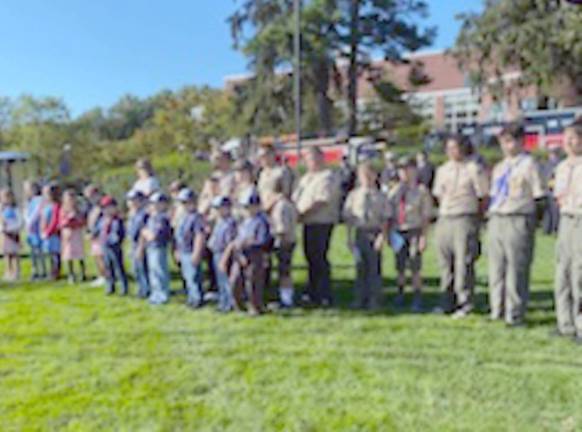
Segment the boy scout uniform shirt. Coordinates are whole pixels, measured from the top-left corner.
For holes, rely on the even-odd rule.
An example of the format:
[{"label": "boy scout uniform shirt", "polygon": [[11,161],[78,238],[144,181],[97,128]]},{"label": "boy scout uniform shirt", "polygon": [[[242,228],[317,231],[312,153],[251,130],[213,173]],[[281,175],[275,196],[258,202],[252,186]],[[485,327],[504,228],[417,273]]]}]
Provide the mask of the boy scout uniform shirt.
[{"label": "boy scout uniform shirt", "polygon": [[344,218],[348,224],[359,229],[372,230],[381,230],[388,220],[392,218],[392,210],[386,195],[377,189],[371,189],[359,187],[348,194],[344,207]]},{"label": "boy scout uniform shirt", "polygon": [[496,165],[492,173],[491,192],[491,202],[489,213],[499,215],[529,215],[534,213],[536,209],[535,200],[546,196],[546,186],[538,164],[532,156],[527,154],[521,154],[514,157],[508,157]]},{"label": "boy scout uniform shirt", "polygon": [[245,254],[262,250],[267,245],[270,240],[270,226],[266,214],[262,213],[259,213],[251,217],[248,217],[243,221],[239,227],[236,241],[239,246],[241,252]]},{"label": "boy scout uniform shirt", "polygon": [[139,244],[141,233],[143,229],[147,224],[149,216],[145,207],[142,207],[135,212],[129,219],[128,224],[127,234],[131,241],[132,249],[136,250]]},{"label": "boy scout uniform shirt", "polygon": [[281,198],[275,203],[271,212],[271,221],[273,233],[281,239],[281,243],[287,245],[296,243],[297,212],[292,202],[285,198]]},{"label": "boy scout uniform shirt", "polygon": [[175,229],[175,239],[177,250],[183,253],[192,253],[194,248],[194,242],[197,235],[205,235],[205,225],[202,216],[196,212],[186,212],[182,218],[180,225]]},{"label": "boy scout uniform shirt", "polygon": [[479,200],[487,196],[489,187],[488,180],[483,168],[471,161],[448,161],[437,170],[436,176],[433,188],[433,195],[439,199],[439,216],[453,216],[474,215],[479,212]]},{"label": "boy scout uniform shirt", "polygon": [[232,241],[236,238],[237,232],[237,225],[235,219],[231,216],[224,218],[219,218],[216,223],[212,231],[212,233],[208,241],[208,248],[215,253],[222,253]]},{"label": "boy scout uniform shirt", "polygon": [[423,228],[430,220],[432,216],[433,208],[432,198],[428,190],[424,185],[420,184],[412,186],[400,183],[391,190],[389,196],[391,206],[394,214],[395,228],[401,231],[405,231],[419,229]]},{"label": "boy scout uniform shirt", "polygon": [[283,188],[282,192],[287,195],[291,194],[292,185],[292,180],[289,175],[289,172],[282,167],[276,165],[275,167],[263,168],[260,173],[257,184],[257,188],[263,203],[267,203],[272,199],[275,194],[276,185],[280,180],[283,184]]},{"label": "boy scout uniform shirt", "polygon": [[555,183],[555,195],[559,203],[561,214],[572,216],[582,216],[582,156],[568,159],[559,164],[556,170]]},{"label": "boy scout uniform shirt", "polygon": [[302,221],[305,225],[316,224],[334,224],[338,222],[340,209],[340,190],[338,178],[332,170],[325,169],[317,172],[305,174],[301,179],[296,190],[293,195],[293,199],[296,205],[298,211],[301,215],[312,206],[316,202],[325,203],[314,211],[310,211],[303,216]]},{"label": "boy scout uniform shirt", "polygon": [[170,221],[167,215],[163,213],[159,213],[150,216],[147,223],[147,227],[154,235],[154,239],[147,243],[147,247],[156,248],[165,248],[171,240],[172,236],[172,230],[171,226]]}]

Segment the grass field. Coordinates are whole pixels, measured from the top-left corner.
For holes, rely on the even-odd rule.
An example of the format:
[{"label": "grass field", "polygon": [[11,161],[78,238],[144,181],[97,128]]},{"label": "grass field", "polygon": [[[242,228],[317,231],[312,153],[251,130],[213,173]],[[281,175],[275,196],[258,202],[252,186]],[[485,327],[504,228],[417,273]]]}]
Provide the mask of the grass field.
[{"label": "grass field", "polygon": [[[436,315],[397,314],[389,309],[379,314],[358,313],[343,308],[349,303],[353,271],[342,228],[335,233],[332,257],[339,309],[324,311],[296,311],[288,315],[270,315],[253,319],[238,315],[219,315],[210,308],[195,312],[185,308],[180,297],[165,307],[154,308],[133,298],[106,297],[100,289],[60,284],[23,284],[0,287],[0,430],[185,431],[195,430],[236,431],[355,431],[542,430],[571,431],[582,429],[582,349],[570,342],[547,337],[554,322],[552,309],[553,239],[539,236],[533,278],[533,293],[527,328],[508,330],[500,323],[487,323],[485,282],[486,254],[479,264],[478,314],[460,322]],[[437,304],[437,269],[432,247],[426,258],[427,302]],[[388,303],[393,295],[392,256],[385,256]],[[299,253],[295,278],[302,285],[306,273]]]}]

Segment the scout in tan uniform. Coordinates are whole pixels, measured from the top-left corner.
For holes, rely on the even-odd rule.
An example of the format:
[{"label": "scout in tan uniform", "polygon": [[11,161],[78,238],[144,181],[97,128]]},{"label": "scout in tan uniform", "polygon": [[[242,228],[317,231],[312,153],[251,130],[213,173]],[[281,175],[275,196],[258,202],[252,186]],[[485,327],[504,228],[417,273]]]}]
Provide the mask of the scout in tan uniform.
[{"label": "scout in tan uniform", "polygon": [[488,191],[488,181],[483,169],[473,162],[465,159],[471,145],[463,136],[451,136],[446,143],[446,149],[449,160],[437,170],[433,192],[439,203],[439,217],[436,229],[436,243],[441,272],[441,287],[444,297],[443,312],[454,312],[454,318],[460,318],[466,315],[472,310],[473,304],[474,279],[472,276],[476,259],[479,230],[479,219]]},{"label": "scout in tan uniform", "polygon": [[317,147],[312,147],[306,152],[305,159],[307,171],[300,181],[293,195],[293,199],[298,211],[300,220],[304,225],[303,236],[304,251],[308,264],[309,281],[307,291],[309,301],[317,305],[329,306],[332,302],[332,296],[330,278],[330,268],[327,256],[333,227],[339,221],[340,205],[340,187],[338,178],[332,170],[326,168],[322,151]]},{"label": "scout in tan uniform", "polygon": [[292,307],[294,294],[293,281],[291,275],[292,263],[292,259],[296,244],[297,212],[295,206],[288,196],[284,192],[284,181],[281,177],[275,185],[273,201],[270,217],[272,233],[275,240],[275,253],[278,263],[279,291],[279,298],[281,307],[286,308]]},{"label": "scout in tan uniform", "polygon": [[377,188],[377,173],[366,161],[358,166],[358,178],[359,186],[350,192],[347,196],[343,211],[343,217],[348,229],[348,246],[353,253],[357,271],[354,290],[355,294],[354,308],[378,309],[380,292],[382,285],[381,260],[381,251],[387,236],[388,224],[391,214],[389,203],[386,195]]},{"label": "scout in tan uniform", "polygon": [[244,207],[240,202],[242,198],[251,191],[256,189],[254,174],[254,166],[248,160],[240,160],[234,164],[233,168],[235,175],[235,187],[232,195],[233,201],[233,210],[232,208],[233,215],[237,222],[242,220],[245,217],[246,211]]},{"label": "scout in tan uniform", "polygon": [[555,282],[555,300],[557,320],[557,328],[556,335],[575,337],[578,343],[582,343],[582,117],[565,130],[565,147],[569,157],[557,167],[554,192],[560,208],[560,222],[557,249],[557,262]]},{"label": "scout in tan uniform", "polygon": [[274,202],[275,188],[278,182],[282,182],[283,192],[286,196],[291,196],[293,184],[293,180],[288,171],[283,167],[277,164],[275,150],[271,147],[264,147],[259,150],[258,156],[261,169],[257,182],[257,186],[265,211],[270,212],[272,206]]},{"label": "scout in tan uniform", "polygon": [[546,189],[541,171],[534,158],[523,151],[524,128],[514,122],[504,127],[499,135],[499,139],[505,158],[495,166],[492,174],[491,201],[489,211],[489,280],[491,319],[504,319],[509,326],[517,326],[523,323],[529,295],[529,287],[530,269],[533,256],[537,200],[542,200],[546,194]]},{"label": "scout in tan uniform", "polygon": [[223,196],[227,196],[232,198],[234,193],[236,184],[234,172],[231,169],[231,158],[229,153],[224,151],[218,151],[212,155],[211,160],[215,170],[214,173],[218,176],[219,180],[220,194]]},{"label": "scout in tan uniform", "polygon": [[398,273],[397,283],[398,287],[398,294],[395,303],[397,307],[401,307],[403,303],[403,296],[406,279],[406,268],[410,269],[412,273],[412,281],[415,295],[412,306],[412,312],[422,312],[422,301],[421,297],[422,283],[421,271],[422,265],[422,255],[426,248],[427,231],[432,217],[433,207],[432,197],[425,185],[419,183],[417,167],[414,160],[410,158],[402,158],[399,162],[398,167],[399,183],[390,192],[389,197],[394,216],[392,226],[402,238],[404,242],[401,248],[395,252],[396,269]]}]

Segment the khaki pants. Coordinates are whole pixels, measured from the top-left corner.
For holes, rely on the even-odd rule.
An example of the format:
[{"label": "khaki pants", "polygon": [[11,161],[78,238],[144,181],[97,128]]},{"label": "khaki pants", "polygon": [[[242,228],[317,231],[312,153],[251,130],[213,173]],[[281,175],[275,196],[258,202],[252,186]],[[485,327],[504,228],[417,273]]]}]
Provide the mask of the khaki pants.
[{"label": "khaki pants", "polygon": [[582,293],[582,217],[561,216],[557,249],[557,261],[555,281],[555,302],[558,330],[565,335],[575,335],[582,336],[582,303],[581,299]]},{"label": "khaki pants", "polygon": [[529,288],[530,270],[533,256],[535,227],[535,215],[493,215],[490,219],[488,230],[489,234],[489,279],[491,318],[496,319],[504,318],[508,324],[523,322],[529,298]]},{"label": "khaki pants", "polygon": [[444,309],[450,311],[460,308],[470,309],[472,305],[474,286],[474,264],[478,254],[478,241],[479,227],[477,217],[472,215],[450,217],[440,217],[436,229],[436,242],[441,274],[441,289],[445,297]]}]

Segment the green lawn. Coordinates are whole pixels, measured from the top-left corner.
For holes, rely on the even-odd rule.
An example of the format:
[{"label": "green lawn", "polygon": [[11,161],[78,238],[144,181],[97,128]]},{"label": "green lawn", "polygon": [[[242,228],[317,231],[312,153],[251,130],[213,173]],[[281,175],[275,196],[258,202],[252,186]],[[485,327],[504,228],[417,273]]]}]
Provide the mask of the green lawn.
[{"label": "green lawn", "polygon": [[[185,308],[180,297],[165,307],[154,308],[133,298],[106,297],[100,289],[77,286],[39,284],[3,285],[0,290],[0,430],[187,431],[191,430],[242,431],[344,431],[508,430],[517,431],[546,430],[574,431],[582,428],[582,349],[570,342],[547,337],[554,321],[552,309],[553,239],[539,236],[533,279],[534,289],[527,328],[508,330],[500,323],[488,323],[485,316],[486,298],[484,283],[486,254],[479,264],[478,314],[460,322],[443,316],[399,314],[389,311],[375,315],[348,311],[353,270],[342,230],[336,230],[333,250],[334,276],[341,307],[328,311],[296,311],[289,316],[271,315],[253,319],[240,315],[219,315],[210,308],[195,313]],[[437,301],[437,269],[432,248],[426,257],[427,299],[434,305]],[[393,296],[392,256],[386,256],[388,300]],[[298,253],[296,281],[305,281],[305,271]]]}]

